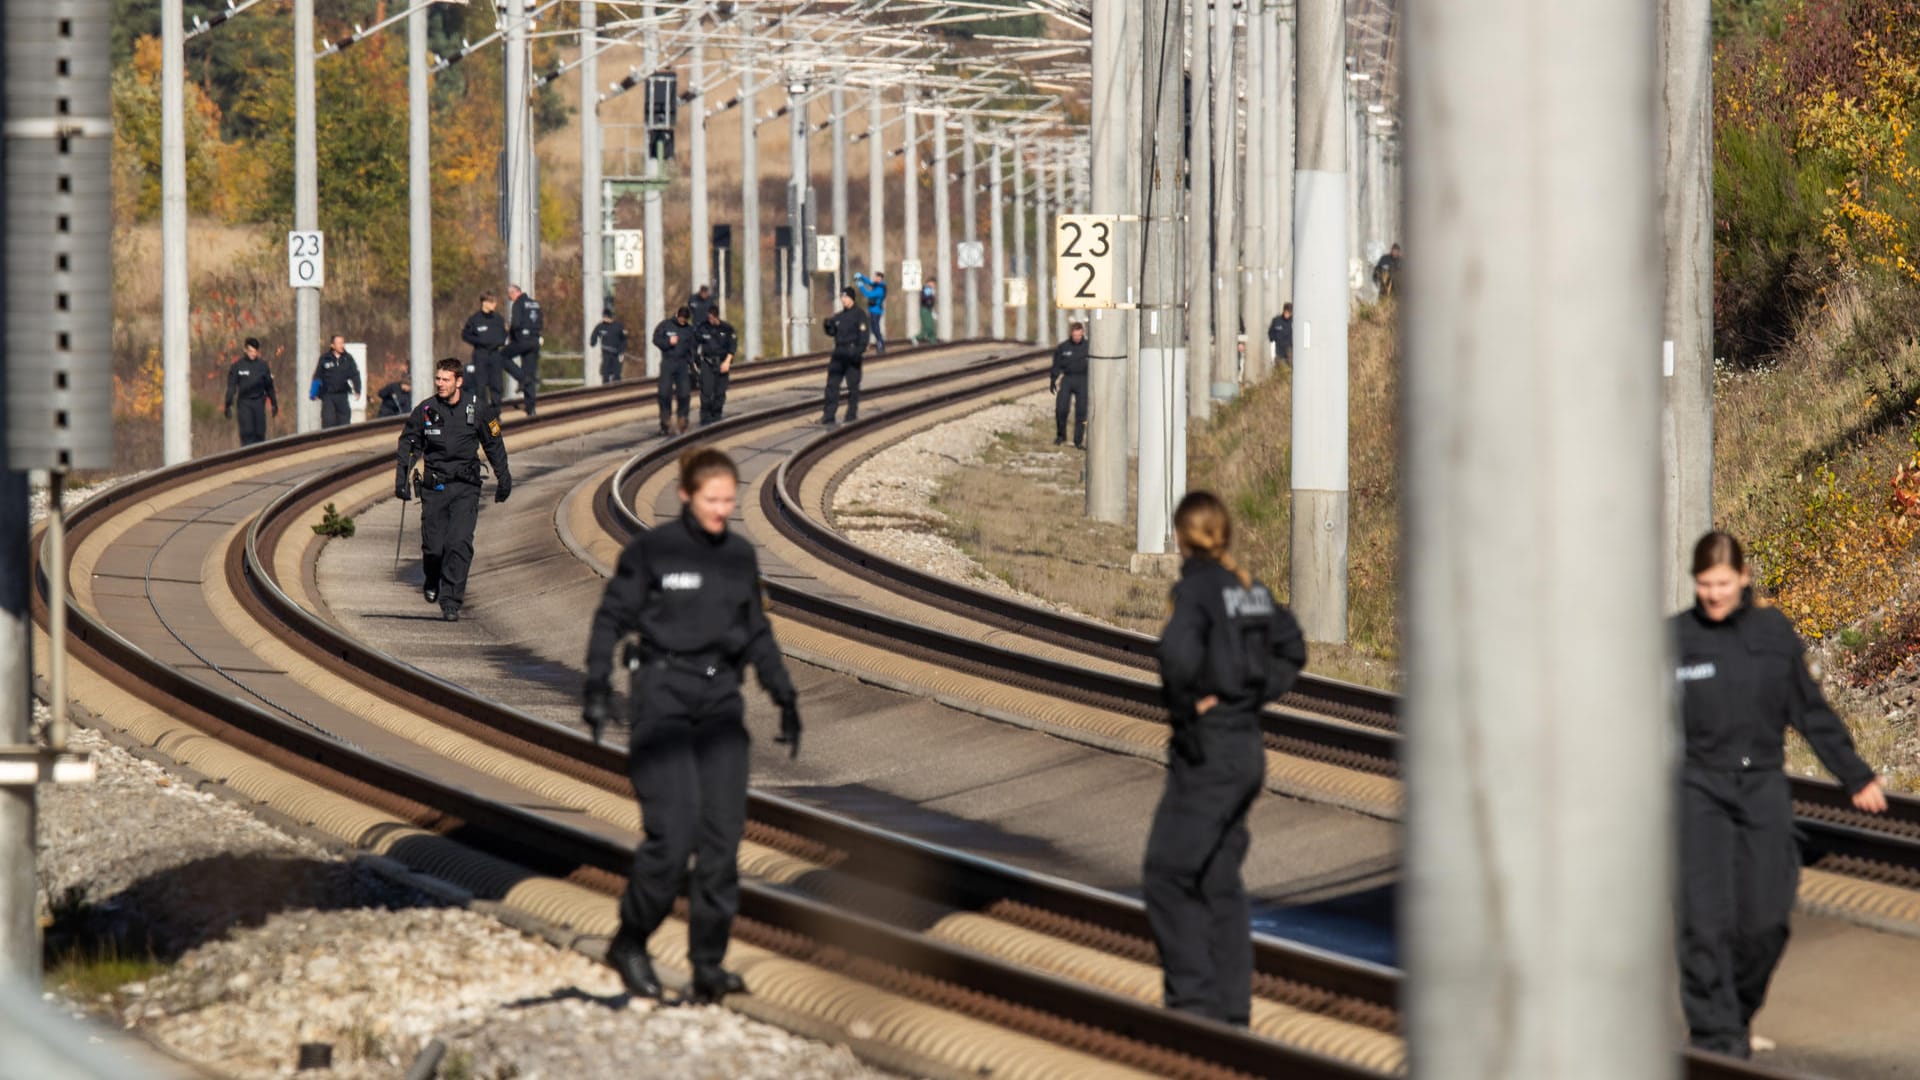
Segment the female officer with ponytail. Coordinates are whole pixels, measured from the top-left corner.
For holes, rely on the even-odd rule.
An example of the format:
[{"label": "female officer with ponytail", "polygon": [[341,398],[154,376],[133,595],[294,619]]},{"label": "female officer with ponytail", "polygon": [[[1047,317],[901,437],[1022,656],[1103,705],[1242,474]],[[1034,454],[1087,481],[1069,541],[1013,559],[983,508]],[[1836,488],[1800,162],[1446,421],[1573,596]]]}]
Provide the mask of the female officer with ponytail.
[{"label": "female officer with ponytail", "polygon": [[1265,754],[1259,715],[1263,705],[1288,693],[1307,658],[1300,627],[1264,586],[1238,568],[1229,552],[1232,528],[1224,505],[1211,493],[1191,492],[1180,502],[1173,520],[1184,565],[1172,593],[1173,611],[1158,648],[1164,697],[1173,725],[1166,790],[1154,816],[1146,852],[1144,890],[1150,925],[1163,963],[1165,1006],[1246,1027],[1250,1018],[1252,959],[1250,911],[1240,869],[1250,843],[1246,817],[1265,775]]}]

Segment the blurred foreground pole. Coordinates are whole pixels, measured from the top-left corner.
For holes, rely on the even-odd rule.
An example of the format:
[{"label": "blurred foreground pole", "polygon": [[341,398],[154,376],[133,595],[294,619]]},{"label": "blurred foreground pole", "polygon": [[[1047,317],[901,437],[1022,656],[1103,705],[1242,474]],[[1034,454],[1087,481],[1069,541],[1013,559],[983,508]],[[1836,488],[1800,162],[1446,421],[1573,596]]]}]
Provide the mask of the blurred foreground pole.
[{"label": "blurred foreground pole", "polygon": [[[1408,859],[1401,924],[1412,1073],[1430,1080],[1665,1078],[1676,1073],[1668,700],[1661,621],[1656,370],[1648,361],[1659,341],[1653,6],[1606,0],[1486,0],[1475,5],[1409,4],[1405,26],[1409,246],[1431,262],[1413,277],[1404,302],[1405,466]],[[1301,73],[1320,61],[1301,23]]]},{"label": "blurred foreground pole", "polygon": [[[25,746],[31,743],[31,703],[33,694],[31,656],[29,525],[29,482],[27,472],[9,466],[0,472],[0,746]],[[37,880],[36,857],[36,789],[31,785],[0,787],[0,982],[14,978],[38,987],[42,962],[36,910]],[[5,376],[6,359],[0,355],[0,378]]]},{"label": "blurred foreground pole", "polygon": [[1662,350],[1665,396],[1661,437],[1665,470],[1665,605],[1683,609],[1694,603],[1689,561],[1693,544],[1713,525],[1712,488],[1714,407],[1713,396],[1712,36],[1710,0],[1661,0],[1659,11],[1663,63],[1665,295]]},{"label": "blurred foreground pole", "polygon": [[[1188,10],[1188,108],[1186,118],[1189,132],[1186,167],[1187,209],[1186,253],[1187,289],[1187,416],[1204,421],[1210,414],[1210,393],[1213,347],[1214,296],[1212,236],[1216,213],[1213,186],[1215,180],[1212,114],[1213,92],[1211,14],[1207,0],[1196,0]],[[1228,72],[1224,66],[1219,74],[1224,83]]]},{"label": "blurred foreground pole", "polygon": [[184,23],[183,0],[164,0],[162,7],[162,202],[162,414],[163,464],[172,465],[191,459],[192,453],[187,226],[184,113]]},{"label": "blurred foreground pole", "polygon": [[[423,3],[408,14],[409,194],[409,372],[415,400],[422,401],[432,394],[435,365],[433,304],[431,183],[430,160],[430,99],[429,90],[428,7]],[[597,254],[587,281],[597,281]],[[583,5],[583,18],[591,19],[592,3]],[[583,202],[598,208],[597,198],[583,198]],[[592,130],[595,124],[583,122],[583,130]],[[582,190],[589,193],[597,190],[597,183]],[[363,378],[371,378],[371,372],[362,372]],[[597,245],[584,244],[597,252]]]},{"label": "blurred foreground pole", "polygon": [[[1126,522],[1128,515],[1127,364],[1130,311],[1098,308],[1089,314],[1089,429],[1087,435],[1086,511],[1090,518],[1109,522]],[[1137,29],[1138,17],[1130,0],[1092,0],[1092,79],[1090,99],[1090,213],[1112,215],[1128,214],[1127,118],[1130,22]],[[1052,221],[1042,220],[1042,259],[1055,258]],[[1115,265],[1128,266],[1128,245],[1121,244]],[[1047,295],[1042,302],[1052,307],[1055,298]]]},{"label": "blurred foreground pole", "polygon": [[1168,553],[1174,504],[1184,491],[1185,337],[1180,318],[1186,287],[1181,264],[1183,242],[1181,193],[1184,43],[1179,0],[1148,0],[1143,11],[1141,38],[1145,107],[1137,116],[1144,151],[1135,213],[1141,217],[1140,300],[1138,378],[1138,439],[1136,525],[1136,551],[1144,556]]}]

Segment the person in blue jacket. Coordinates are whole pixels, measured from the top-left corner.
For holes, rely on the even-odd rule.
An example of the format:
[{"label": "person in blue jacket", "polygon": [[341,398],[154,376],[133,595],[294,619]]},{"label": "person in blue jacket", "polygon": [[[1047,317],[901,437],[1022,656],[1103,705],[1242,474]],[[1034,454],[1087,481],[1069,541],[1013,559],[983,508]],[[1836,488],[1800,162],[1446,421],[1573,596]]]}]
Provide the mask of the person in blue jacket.
[{"label": "person in blue jacket", "polygon": [[884,271],[876,271],[870,280],[865,274],[855,273],[854,280],[865,300],[869,315],[869,323],[875,355],[884,355],[886,344],[883,327],[885,301],[888,292]]}]

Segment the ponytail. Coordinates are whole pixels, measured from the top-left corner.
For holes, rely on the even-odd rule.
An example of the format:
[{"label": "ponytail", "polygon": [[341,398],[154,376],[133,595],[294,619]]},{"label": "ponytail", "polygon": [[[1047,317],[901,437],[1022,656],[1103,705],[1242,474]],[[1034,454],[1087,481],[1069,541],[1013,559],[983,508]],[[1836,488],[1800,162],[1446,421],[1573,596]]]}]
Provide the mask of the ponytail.
[{"label": "ponytail", "polygon": [[1251,587],[1252,576],[1238,564],[1229,551],[1232,531],[1230,518],[1224,505],[1218,497],[1207,491],[1189,492],[1181,501],[1174,514],[1174,528],[1177,539],[1185,547],[1218,563],[1241,581],[1243,587]]}]

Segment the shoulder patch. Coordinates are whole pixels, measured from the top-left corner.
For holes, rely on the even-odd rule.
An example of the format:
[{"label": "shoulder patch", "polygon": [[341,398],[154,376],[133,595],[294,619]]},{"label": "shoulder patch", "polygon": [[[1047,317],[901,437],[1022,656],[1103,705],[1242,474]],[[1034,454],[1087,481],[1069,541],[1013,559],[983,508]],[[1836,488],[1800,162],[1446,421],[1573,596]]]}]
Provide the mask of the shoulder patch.
[{"label": "shoulder patch", "polygon": [[497,438],[501,433],[501,426],[497,416],[489,418],[488,423],[488,430],[490,435]]}]

